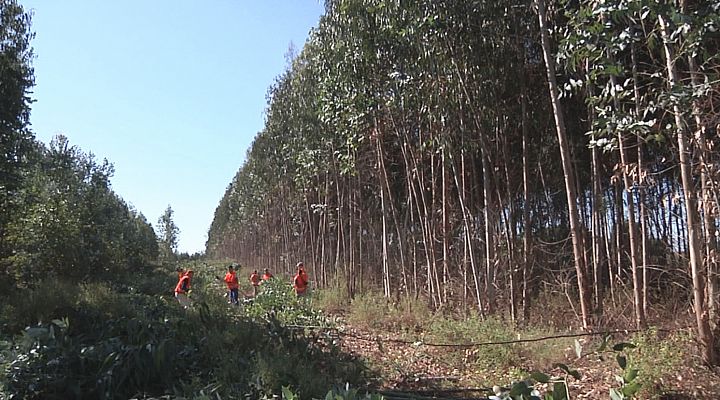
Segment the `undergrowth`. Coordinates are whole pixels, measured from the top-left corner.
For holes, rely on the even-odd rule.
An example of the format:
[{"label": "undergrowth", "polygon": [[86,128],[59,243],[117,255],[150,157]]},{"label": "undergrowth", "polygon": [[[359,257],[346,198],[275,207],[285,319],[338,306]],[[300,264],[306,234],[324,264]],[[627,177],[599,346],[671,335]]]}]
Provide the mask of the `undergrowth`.
[{"label": "undergrowth", "polygon": [[0,398],[42,399],[87,398],[108,399],[145,398],[159,396],[225,399],[259,398],[281,393],[284,385],[303,398],[324,397],[330,387],[347,383],[358,386],[365,381],[366,368],[358,360],[341,352],[318,334],[288,329],[289,324],[321,324],[325,320],[310,307],[310,299],[295,299],[281,281],[268,283],[261,295],[239,307],[227,304],[213,273],[222,266],[194,264],[185,267],[196,270],[190,298],[195,302],[189,310],[182,309],[172,295],[177,278],[173,267],[143,272],[148,281],[141,282],[130,277],[119,277],[115,280],[83,283],[51,282],[35,291],[19,290],[11,295],[0,310],[3,335],[0,339]]}]

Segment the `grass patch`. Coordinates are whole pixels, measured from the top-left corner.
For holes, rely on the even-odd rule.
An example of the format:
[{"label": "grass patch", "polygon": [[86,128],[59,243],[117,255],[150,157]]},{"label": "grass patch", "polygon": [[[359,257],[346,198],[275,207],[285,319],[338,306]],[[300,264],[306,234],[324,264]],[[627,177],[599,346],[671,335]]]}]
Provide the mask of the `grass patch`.
[{"label": "grass patch", "polygon": [[666,386],[668,381],[677,379],[677,372],[681,370],[683,366],[693,362],[690,358],[691,350],[695,345],[688,331],[678,331],[667,334],[663,334],[652,328],[644,332],[636,333],[630,341],[637,347],[627,350],[629,367],[639,370],[637,379],[641,386],[639,398],[655,398],[662,394],[668,389]]}]

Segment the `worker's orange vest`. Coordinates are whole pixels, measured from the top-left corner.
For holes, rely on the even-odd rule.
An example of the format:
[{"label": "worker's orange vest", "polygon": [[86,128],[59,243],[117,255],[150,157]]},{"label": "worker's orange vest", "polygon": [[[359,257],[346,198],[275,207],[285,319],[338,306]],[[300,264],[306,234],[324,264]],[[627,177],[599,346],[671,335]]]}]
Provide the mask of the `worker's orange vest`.
[{"label": "worker's orange vest", "polygon": [[224,280],[230,290],[239,288],[238,281],[238,280],[235,272],[228,272],[225,276]]},{"label": "worker's orange vest", "polygon": [[175,293],[184,294],[190,289],[190,279],[189,275],[185,274],[180,279],[175,289]]},{"label": "worker's orange vest", "polygon": [[308,283],[305,276],[300,273],[296,274],[293,280],[293,286],[295,289],[297,293],[302,293],[306,290],[307,286],[307,282]]}]

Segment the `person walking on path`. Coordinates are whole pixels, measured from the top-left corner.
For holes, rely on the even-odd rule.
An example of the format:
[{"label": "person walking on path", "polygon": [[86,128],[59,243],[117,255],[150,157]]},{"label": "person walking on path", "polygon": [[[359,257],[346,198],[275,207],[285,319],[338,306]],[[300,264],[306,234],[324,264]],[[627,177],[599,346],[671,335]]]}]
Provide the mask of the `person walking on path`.
[{"label": "person walking on path", "polygon": [[194,274],[194,270],[189,270],[181,276],[175,288],[174,292],[176,298],[182,306],[186,309],[192,305],[192,303],[188,296],[191,289],[191,281]]},{"label": "person walking on path", "polygon": [[227,285],[230,301],[231,304],[237,305],[239,304],[238,297],[238,290],[239,288],[238,279],[234,268],[231,264],[228,268],[228,271],[224,277],[224,281]]},{"label": "person walking on path", "polygon": [[273,275],[270,273],[268,268],[265,268],[262,276],[262,280],[263,282],[268,281],[272,278],[273,278]]},{"label": "person walking on path", "polygon": [[297,296],[304,296],[306,292],[309,281],[308,278],[306,271],[305,273],[304,264],[300,261],[297,265],[297,272],[293,279],[293,287]]},{"label": "person walking on path", "polygon": [[257,296],[260,282],[260,277],[257,271],[258,270],[254,270],[250,276],[250,281],[253,287],[253,296]]}]

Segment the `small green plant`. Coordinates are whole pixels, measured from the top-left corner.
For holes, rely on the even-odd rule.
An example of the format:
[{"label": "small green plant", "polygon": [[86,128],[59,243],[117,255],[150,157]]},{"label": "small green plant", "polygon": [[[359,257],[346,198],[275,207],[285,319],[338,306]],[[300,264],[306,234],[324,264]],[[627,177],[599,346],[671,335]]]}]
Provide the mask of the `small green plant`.
[{"label": "small green plant", "polygon": [[693,348],[694,344],[690,333],[685,330],[661,334],[657,329],[651,328],[632,336],[631,341],[636,347],[627,349],[624,353],[627,357],[627,365],[640,371],[636,380],[641,386],[637,397],[649,398],[663,393],[662,382],[667,382],[669,377],[689,362],[688,356],[691,352],[682,350]]},{"label": "small green plant", "polygon": [[[635,344],[626,342],[616,343],[609,351],[610,335],[605,335],[600,346],[594,353],[598,355],[601,360],[603,359],[605,354],[610,353],[613,355],[622,372],[621,376],[616,374],[615,378],[619,385],[617,388],[610,388],[610,396],[611,400],[629,400],[634,399],[641,387],[641,383],[638,379],[639,369],[630,367],[628,363],[627,349],[637,349]],[[580,345],[576,340],[576,352],[578,357],[581,357],[582,349]]]},{"label": "small green plant", "polygon": [[[528,379],[516,382],[509,388],[502,388],[498,386],[493,387],[494,395],[489,397],[492,400],[570,400],[570,395],[567,383],[569,376],[579,380],[581,376],[577,370],[570,369],[567,365],[559,363],[554,366],[563,372],[559,375],[551,376],[541,372],[533,372]],[[542,394],[539,387],[548,385],[551,389]]]},{"label": "small green plant", "polygon": [[616,356],[617,363],[624,373],[621,375],[616,375],[616,379],[620,386],[619,388],[610,388],[610,396],[612,400],[623,400],[634,399],[641,386],[637,379],[639,371],[638,369],[629,367],[627,357],[625,353],[625,349],[633,349],[637,347],[631,343],[619,343],[613,346],[613,351],[617,353]]}]

